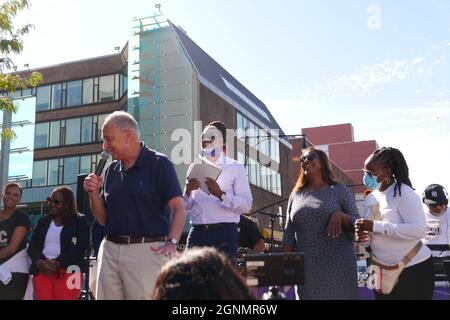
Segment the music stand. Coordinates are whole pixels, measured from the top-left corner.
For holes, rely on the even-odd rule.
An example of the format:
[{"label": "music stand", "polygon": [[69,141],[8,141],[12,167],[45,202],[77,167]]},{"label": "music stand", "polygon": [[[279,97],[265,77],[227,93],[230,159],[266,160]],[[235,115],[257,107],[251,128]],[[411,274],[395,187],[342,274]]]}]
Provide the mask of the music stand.
[{"label": "music stand", "polygon": [[283,218],[283,216],[281,215],[276,214],[268,212],[260,211],[257,212],[260,214],[265,215],[270,217],[270,225],[271,235],[269,244],[269,252],[272,253],[273,253],[274,241],[274,225],[277,218]]},{"label": "music stand", "polygon": [[279,286],[300,285],[304,284],[304,253],[300,252],[290,252],[288,253],[254,254],[248,254],[244,255],[244,275],[247,279],[247,285],[252,286]]}]

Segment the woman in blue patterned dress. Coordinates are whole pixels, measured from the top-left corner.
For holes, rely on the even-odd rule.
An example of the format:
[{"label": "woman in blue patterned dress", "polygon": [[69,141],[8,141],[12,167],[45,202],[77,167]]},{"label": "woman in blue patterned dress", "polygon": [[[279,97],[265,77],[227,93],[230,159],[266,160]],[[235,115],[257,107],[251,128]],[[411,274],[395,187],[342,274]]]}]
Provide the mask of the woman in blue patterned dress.
[{"label": "woman in blue patterned dress", "polygon": [[327,156],[323,151],[310,147],[304,151],[300,160],[301,166],[300,175],[289,200],[286,226],[284,232],[283,242],[285,251],[299,251],[305,253],[305,284],[298,286],[299,299],[312,300],[325,299],[329,300],[344,299],[348,300],[357,299],[358,290],[357,283],[356,257],[353,244],[354,232],[354,222],[359,216],[353,196],[343,184],[335,181]]}]

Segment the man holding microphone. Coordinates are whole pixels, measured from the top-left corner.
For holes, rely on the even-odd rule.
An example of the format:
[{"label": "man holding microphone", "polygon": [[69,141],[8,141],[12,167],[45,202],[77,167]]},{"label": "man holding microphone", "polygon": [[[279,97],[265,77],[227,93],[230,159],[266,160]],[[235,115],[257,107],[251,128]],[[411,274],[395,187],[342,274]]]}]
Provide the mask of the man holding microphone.
[{"label": "man holding microphone", "polygon": [[166,156],[148,148],[140,140],[139,128],[135,119],[126,112],[116,111],[107,117],[103,125],[103,149],[111,154],[113,161],[106,170],[104,179],[93,172],[85,179],[84,190],[88,192],[92,211],[98,222],[105,227],[105,237],[100,246],[98,258],[98,272],[96,290],[96,299],[101,300],[126,300],[149,299],[158,273],[163,264],[175,254],[178,240],[183,230],[185,218],[185,209],[181,190],[173,164]]}]

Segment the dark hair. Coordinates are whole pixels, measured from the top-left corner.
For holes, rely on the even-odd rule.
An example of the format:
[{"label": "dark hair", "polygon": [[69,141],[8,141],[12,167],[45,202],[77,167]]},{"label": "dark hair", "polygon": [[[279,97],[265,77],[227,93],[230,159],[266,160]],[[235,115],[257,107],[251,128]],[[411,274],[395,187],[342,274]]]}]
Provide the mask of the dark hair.
[{"label": "dark hair", "polygon": [[214,127],[220,131],[222,135],[224,146],[226,143],[226,127],[224,123],[220,121],[213,121],[206,126],[208,127],[212,126]]},{"label": "dark hair", "polygon": [[384,147],[379,149],[374,152],[370,161],[371,163],[377,162],[386,167],[391,169],[392,173],[391,179],[392,177],[396,182],[394,190],[394,197],[397,195],[397,189],[401,197],[401,184],[403,183],[407,185],[413,189],[412,184],[409,178],[409,169],[405,159],[403,155],[400,150],[390,147]]},{"label": "dark hair", "polygon": [[[322,178],[328,185],[332,185],[336,184],[335,176],[330,164],[327,154],[323,151],[314,147],[309,147],[303,150],[303,153],[310,152],[315,152],[318,156],[321,164],[321,168]],[[304,171],[303,166],[301,166],[300,169],[299,177],[293,190],[294,193],[297,193],[308,187],[309,183],[309,179],[307,175],[306,175]]]},{"label": "dark hair", "polygon": [[61,194],[63,198],[63,204],[67,207],[67,211],[64,216],[62,220],[63,220],[63,224],[65,225],[70,222],[72,218],[76,217],[78,213],[76,203],[73,192],[72,192],[71,188],[70,188],[66,186],[59,186],[54,189],[52,193],[53,194],[56,192],[62,193]]},{"label": "dark hair", "polygon": [[228,259],[214,248],[205,247],[201,248],[186,249],[180,256],[169,261],[161,270],[157,278],[153,294],[153,299],[160,300],[250,300],[255,299],[252,293],[245,283],[243,278],[231,264]]},{"label": "dark hair", "polygon": [[19,183],[15,182],[8,182],[3,188],[2,192],[2,196],[4,196],[6,192],[7,189],[10,188],[14,187],[19,189],[20,195],[20,197],[22,197],[23,189]]}]

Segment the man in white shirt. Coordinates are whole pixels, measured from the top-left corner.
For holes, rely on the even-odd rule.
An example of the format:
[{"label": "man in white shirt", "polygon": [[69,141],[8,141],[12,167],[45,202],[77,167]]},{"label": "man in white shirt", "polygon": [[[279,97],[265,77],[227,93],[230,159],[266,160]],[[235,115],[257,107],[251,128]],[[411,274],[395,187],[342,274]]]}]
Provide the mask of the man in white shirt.
[{"label": "man in white shirt", "polygon": [[191,220],[191,226],[187,241],[187,247],[211,246],[223,251],[234,263],[238,247],[238,226],[240,215],[250,211],[253,201],[245,167],[238,162],[226,156],[226,127],[221,121],[215,121],[206,126],[202,134],[202,156],[216,164],[222,170],[217,180],[209,178],[205,181],[210,194],[206,193],[200,189],[200,182],[196,179],[187,177],[187,182],[184,194],[184,201]]},{"label": "man in white shirt", "polygon": [[[449,245],[450,243],[449,216],[447,212],[448,210],[448,194],[444,187],[438,184],[431,184],[424,191],[422,200],[426,205],[428,209],[426,213],[427,225],[427,235],[424,241],[425,244],[430,245]],[[450,256],[450,251],[433,251],[433,256]]]}]

